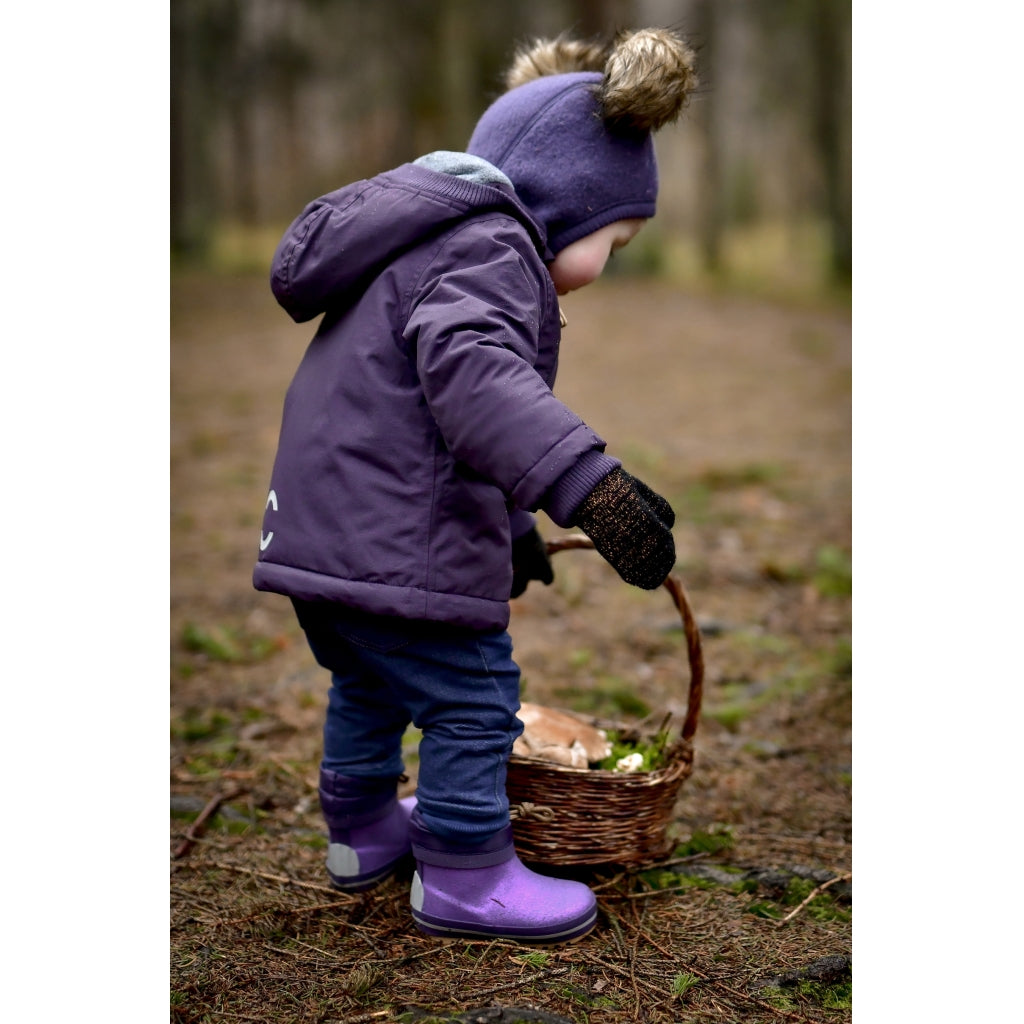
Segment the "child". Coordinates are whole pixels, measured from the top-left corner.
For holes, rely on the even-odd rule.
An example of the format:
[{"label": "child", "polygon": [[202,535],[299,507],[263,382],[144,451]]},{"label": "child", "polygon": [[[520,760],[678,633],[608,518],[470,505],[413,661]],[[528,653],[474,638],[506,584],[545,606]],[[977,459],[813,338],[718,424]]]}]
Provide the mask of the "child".
[{"label": "child", "polygon": [[[553,574],[531,513],[542,508],[558,526],[581,528],[625,581],[650,590],[661,585],[675,563],[671,506],[604,452],[605,442],[552,394],[562,324],[557,297],[597,279],[612,251],[628,242],[655,211],[657,176],[651,133],[677,116],[694,82],[691,51],[673,33],[647,30],[622,35],[606,47],[560,40],[520,53],[508,77],[509,90],[482,115],[465,153],[436,152],[370,180],[355,183],[312,202],[287,231],[274,256],[271,284],[279,303],[299,323],[324,315],[287,394],[254,578],[255,587],[290,596],[317,662],[331,672],[319,795],[329,831],[327,870],[335,887],[354,892],[376,884],[412,852],[417,863],[410,900],[415,921],[424,932],[554,943],[582,937],[596,921],[596,900],[586,884],[534,874],[514,854],[505,785],[506,766],[519,723],[519,675],[507,630],[510,601],[533,579],[549,584]],[[417,795],[398,802],[402,736],[410,722],[422,731]]]}]

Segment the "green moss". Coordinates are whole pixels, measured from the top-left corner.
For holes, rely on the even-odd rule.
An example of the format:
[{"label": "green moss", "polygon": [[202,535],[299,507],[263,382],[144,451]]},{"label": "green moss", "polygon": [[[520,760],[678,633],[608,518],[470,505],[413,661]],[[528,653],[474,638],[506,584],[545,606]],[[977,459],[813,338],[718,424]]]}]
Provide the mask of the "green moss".
[{"label": "green moss", "polygon": [[765,654],[779,656],[790,654],[795,650],[796,646],[793,640],[787,637],[759,630],[738,630],[734,635],[735,642],[740,646],[757,654]]},{"label": "green moss", "polygon": [[201,709],[190,709],[177,719],[171,719],[171,735],[173,739],[188,742],[193,742],[213,739],[225,734],[231,726],[231,719],[224,713],[214,709],[205,708]]},{"label": "green moss", "polygon": [[[847,908],[839,906],[832,891],[824,890],[808,902],[801,912],[818,921],[849,921],[852,917],[851,911]],[[814,891],[818,884],[808,879],[794,878],[790,882],[782,899],[783,905],[791,907],[798,906]]]},{"label": "green moss", "polygon": [[588,665],[592,661],[593,653],[588,647],[581,649],[576,649],[569,653],[568,664],[571,669],[579,669]]},{"label": "green moss", "polygon": [[852,592],[852,564],[849,556],[836,545],[825,545],[816,552],[816,569],[813,579],[814,586],[823,597],[834,597],[849,596]]},{"label": "green moss", "polygon": [[249,820],[230,819],[220,820],[219,815],[214,824],[230,835],[261,834],[266,831]]},{"label": "green moss", "polygon": [[223,739],[204,749],[201,753],[187,759],[184,766],[190,775],[218,777],[223,770],[230,767],[235,761],[237,752],[233,742],[228,739]]},{"label": "green moss", "polygon": [[678,873],[673,876],[673,887],[684,889],[711,890],[716,888],[716,883],[712,880],[701,876],[691,875],[684,873]]},{"label": "green moss", "polygon": [[823,656],[823,668],[830,674],[840,679],[850,679],[852,675],[852,645],[848,639],[844,638],[837,641],[832,649]]},{"label": "green moss", "polygon": [[809,1003],[821,1009],[838,1010],[852,1010],[852,982],[842,982],[829,985],[811,981],[801,981],[792,990],[782,989],[774,989],[762,990],[761,996],[776,1009],[787,1012],[795,1012]]},{"label": "green moss", "polygon": [[677,847],[674,853],[675,857],[679,858],[691,856],[702,853],[716,853],[733,847],[735,843],[731,828],[727,826],[718,826],[707,832],[701,831],[695,831],[687,842]]},{"label": "green moss", "polygon": [[790,880],[785,893],[782,899],[783,903],[789,906],[799,905],[816,887],[818,884],[808,879],[794,877]]},{"label": "green moss", "polygon": [[810,998],[823,1008],[828,1009],[852,1009],[852,982],[839,983],[832,985],[824,985],[812,982],[801,983],[800,990],[801,994]]},{"label": "green moss", "polygon": [[223,662],[237,662],[243,660],[243,653],[234,636],[224,627],[215,626],[210,628],[205,628],[190,622],[185,625],[182,635],[182,644],[186,650],[204,655],[214,661]]},{"label": "green moss", "polygon": [[712,490],[725,490],[773,483],[782,476],[782,468],[774,463],[750,463],[728,468],[715,467],[705,470],[700,476],[700,483]]},{"label": "green moss", "polygon": [[664,870],[652,871],[644,874],[643,879],[652,889],[656,890],[669,889],[679,887],[681,876],[675,872]]},{"label": "green moss", "polygon": [[243,663],[250,664],[264,660],[288,645],[288,640],[281,636],[269,636],[247,632],[224,624],[202,625],[190,621],[182,628],[181,645],[186,651],[204,656],[211,661],[225,663]]},{"label": "green moss", "polygon": [[642,762],[637,771],[650,772],[663,767],[666,761],[665,754],[669,739],[669,733],[665,731],[658,733],[652,740],[636,742],[621,739],[619,733],[613,730],[608,732],[608,739],[612,746],[611,752],[599,766],[602,770],[615,771],[619,760],[635,753],[641,754]]},{"label": "green moss", "polygon": [[740,724],[754,709],[751,705],[730,704],[716,707],[707,707],[703,713],[705,718],[715,721],[728,731],[733,733],[737,731]]},{"label": "green moss", "polygon": [[758,880],[751,878],[741,879],[729,886],[730,891],[739,894],[752,894],[756,892],[758,888]]},{"label": "green moss", "polygon": [[746,907],[746,912],[758,917],[776,920],[784,916],[776,904],[765,901],[753,901]]}]

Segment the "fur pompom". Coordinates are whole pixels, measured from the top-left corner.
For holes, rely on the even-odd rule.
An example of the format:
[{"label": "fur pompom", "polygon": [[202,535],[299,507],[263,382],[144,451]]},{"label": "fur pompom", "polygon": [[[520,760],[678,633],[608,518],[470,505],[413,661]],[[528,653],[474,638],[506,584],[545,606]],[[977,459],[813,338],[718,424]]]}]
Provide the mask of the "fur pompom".
[{"label": "fur pompom", "polygon": [[536,40],[518,51],[505,77],[506,88],[511,89],[543,76],[582,71],[601,72],[605,78],[598,91],[604,118],[611,128],[641,132],[655,131],[677,118],[697,83],[694,54],[681,37],[668,30],[643,29],[621,32],[610,43],[584,42],[561,36],[553,40]]},{"label": "fur pompom", "polygon": [[605,80],[599,93],[605,120],[616,127],[639,131],[655,131],[676,120],[697,83],[694,53],[679,36],[666,30],[647,29],[619,34],[612,45],[605,69]]},{"label": "fur pompom", "polygon": [[608,45],[572,40],[563,35],[553,40],[538,39],[518,50],[512,65],[505,75],[505,87],[509,90],[543,76],[583,71],[604,72],[608,53]]}]

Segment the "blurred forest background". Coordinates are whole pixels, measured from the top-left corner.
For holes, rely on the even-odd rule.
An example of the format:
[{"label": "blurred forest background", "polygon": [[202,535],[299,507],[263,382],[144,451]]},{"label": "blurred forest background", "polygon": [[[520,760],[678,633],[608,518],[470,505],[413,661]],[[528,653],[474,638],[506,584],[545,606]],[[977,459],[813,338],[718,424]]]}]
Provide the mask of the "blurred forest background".
[{"label": "blurred forest background", "polygon": [[448,0],[171,0],[170,234],[173,265],[264,271],[283,228],[316,196],[438,149],[463,150],[478,116],[501,91],[500,77],[519,43],[565,32],[591,37],[630,27],[669,26],[681,31],[697,52],[701,86],[679,123],[655,137],[662,180],[658,216],[617,263],[617,271],[656,273],[690,284],[713,283],[783,295],[848,297],[851,272],[851,0],[491,0],[487,4]]}]

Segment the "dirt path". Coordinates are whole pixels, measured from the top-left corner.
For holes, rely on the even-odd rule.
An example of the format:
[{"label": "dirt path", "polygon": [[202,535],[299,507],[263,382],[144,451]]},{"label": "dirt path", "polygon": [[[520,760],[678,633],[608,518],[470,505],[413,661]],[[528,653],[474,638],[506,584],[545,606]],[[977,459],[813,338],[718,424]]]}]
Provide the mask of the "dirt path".
[{"label": "dirt path", "polygon": [[[359,900],[323,891],[315,778],[325,681],[306,650],[285,599],[253,591],[250,579],[284,391],[311,333],[278,310],[263,279],[181,277],[172,291],[171,845],[176,850],[201,807],[233,785],[245,792],[227,801],[188,854],[172,862],[172,1019],[198,1022],[232,1015],[264,1020],[387,1020],[411,1006],[441,1014],[494,1004],[538,1007],[569,1020],[848,1020],[850,820],[850,320],[845,312],[781,309],[758,301],[690,296],[664,285],[612,279],[568,298],[558,394],[600,432],[627,467],[669,497],[677,511],[678,568],[703,629],[708,678],[693,775],[681,790],[672,830],[685,854],[702,853],[663,895],[666,874],[596,879],[603,913],[597,930],[571,951],[529,956],[511,943],[432,946],[408,922],[401,880]],[[530,589],[514,606],[512,630],[527,697],[615,718],[681,709],[687,687],[677,620],[666,596],[629,589],[590,552],[559,554],[555,586]]]}]

